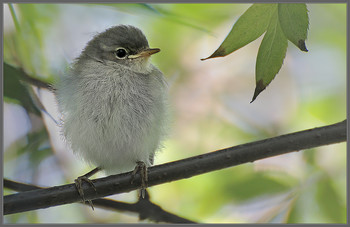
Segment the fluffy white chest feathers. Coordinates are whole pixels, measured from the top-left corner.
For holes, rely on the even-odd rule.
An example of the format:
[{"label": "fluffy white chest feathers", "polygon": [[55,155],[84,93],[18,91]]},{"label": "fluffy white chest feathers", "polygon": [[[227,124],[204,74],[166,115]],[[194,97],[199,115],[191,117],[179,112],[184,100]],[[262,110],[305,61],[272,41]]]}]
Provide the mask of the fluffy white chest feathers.
[{"label": "fluffy white chest feathers", "polygon": [[105,170],[110,173],[118,173],[132,170],[135,166],[137,161],[142,161],[148,166],[152,165],[155,152],[159,147],[165,132],[167,89],[165,80],[161,72],[152,65],[149,65],[149,72],[143,73],[132,71],[126,66],[91,61],[78,69],[73,67],[69,74],[63,78],[58,86],[57,93],[59,107],[62,113],[63,127],[63,132],[67,141],[74,152],[90,163]]}]

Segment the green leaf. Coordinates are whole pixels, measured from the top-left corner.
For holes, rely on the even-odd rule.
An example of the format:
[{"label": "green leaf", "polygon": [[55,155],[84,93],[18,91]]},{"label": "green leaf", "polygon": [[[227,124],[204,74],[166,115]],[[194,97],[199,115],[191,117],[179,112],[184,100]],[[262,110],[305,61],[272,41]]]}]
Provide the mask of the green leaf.
[{"label": "green leaf", "polygon": [[245,176],[245,179],[236,179],[235,182],[230,182],[230,185],[226,187],[227,192],[230,196],[230,198],[234,198],[237,201],[244,201],[259,197],[259,196],[270,195],[285,192],[290,189],[290,186],[285,184],[285,183],[278,180],[272,178],[262,173],[253,173],[255,174]]},{"label": "green leaf", "polygon": [[49,66],[45,52],[45,45],[44,40],[47,35],[46,35],[49,31],[50,26],[57,16],[58,8],[58,4],[16,4],[15,7],[18,18],[19,28],[16,33],[13,34],[13,37],[6,37],[4,41],[8,45],[9,43],[13,44],[14,54],[13,59],[16,59],[15,63],[20,62],[21,68],[32,74],[38,75],[38,74],[50,76]]},{"label": "green leaf", "polygon": [[[206,33],[211,33],[210,31],[206,29],[203,25],[195,21],[187,19],[168,10],[160,6],[162,5],[149,4],[141,3],[135,4],[123,3],[111,4],[105,3],[107,4],[94,4],[97,5],[102,5],[106,6],[111,7],[118,10],[118,11],[122,11],[136,15],[148,15],[161,17],[163,19],[167,20],[186,26],[199,30]],[[93,4],[85,4],[88,6],[95,5]]]},{"label": "green leaf", "polygon": [[5,101],[9,101],[18,104],[22,105],[27,111],[40,115],[40,112],[33,102],[29,93],[26,87],[20,81],[22,71],[21,71],[6,63],[3,64],[4,68],[4,95]]},{"label": "green leaf", "polygon": [[271,18],[270,24],[259,48],[256,64],[256,88],[251,102],[253,102],[256,98],[266,87],[274,78],[279,71],[283,63],[285,56],[288,44],[287,38],[285,36],[280,26],[278,18],[277,9],[276,9],[273,16]]},{"label": "green leaf", "polygon": [[31,154],[29,158],[30,158],[31,161],[35,160],[39,154],[41,150],[45,150],[48,148],[50,148],[50,144],[49,140],[48,133],[45,127],[42,127],[41,130],[32,132],[27,134],[27,145],[17,151],[18,154],[23,154],[27,152]]},{"label": "green leaf", "polygon": [[346,205],[345,201],[342,201],[335,188],[333,185],[333,180],[329,177],[328,176],[318,182],[316,195],[320,210],[321,210],[322,214],[330,220],[330,222],[337,223],[346,223]]},{"label": "green leaf", "polygon": [[237,21],[232,28],[230,32],[225,39],[218,49],[209,57],[201,60],[205,60],[210,58],[219,57],[225,56],[246,45],[261,36],[266,30],[269,24],[271,16],[277,8],[277,4],[253,4]]},{"label": "green leaf", "polygon": [[290,40],[293,44],[295,44],[300,50],[308,52],[307,48],[306,50],[305,42],[307,35],[309,24],[308,11],[305,3],[278,3],[278,12],[279,20],[282,30],[289,41]]},{"label": "green leaf", "polygon": [[84,6],[92,7],[96,7],[103,6],[116,9],[121,12],[124,12],[136,15],[142,15],[153,14],[160,15],[161,13],[151,5],[146,3],[139,3],[135,4],[131,3],[112,3],[114,4],[108,3],[96,3],[92,4],[84,4]]},{"label": "green leaf", "polygon": [[15,27],[18,33],[20,31],[20,27],[16,13],[14,9],[13,4],[8,4],[8,6],[10,10],[13,21],[15,25]]}]

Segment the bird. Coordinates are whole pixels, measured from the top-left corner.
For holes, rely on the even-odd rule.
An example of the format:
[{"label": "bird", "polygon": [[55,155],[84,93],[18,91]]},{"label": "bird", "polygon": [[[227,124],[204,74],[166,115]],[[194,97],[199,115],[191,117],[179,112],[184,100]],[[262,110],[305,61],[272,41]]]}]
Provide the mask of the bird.
[{"label": "bird", "polygon": [[147,168],[153,165],[156,152],[160,150],[167,131],[168,95],[168,85],[165,77],[161,71],[150,62],[150,57],[159,52],[160,48],[150,48],[145,35],[140,29],[131,25],[116,25],[94,36],[87,44],[80,54],[73,62],[57,83],[55,87],[59,111],[61,112],[62,134],[66,142],[74,153],[88,163],[96,167],[90,172],[75,179],[75,184],[82,199],[85,203],[82,182],[86,181],[94,187],[89,177],[102,169],[107,175],[133,171],[133,176],[139,171],[141,175],[141,193],[143,197],[147,182]]}]

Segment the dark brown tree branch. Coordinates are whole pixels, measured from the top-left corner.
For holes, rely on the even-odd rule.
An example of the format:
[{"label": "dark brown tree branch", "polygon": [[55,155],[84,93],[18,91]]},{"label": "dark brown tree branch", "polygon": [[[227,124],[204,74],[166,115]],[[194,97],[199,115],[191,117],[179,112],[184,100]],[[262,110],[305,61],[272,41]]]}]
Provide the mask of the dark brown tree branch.
[{"label": "dark brown tree branch", "polygon": [[[189,158],[148,168],[148,185],[152,186],[164,183],[187,178],[197,175],[254,161],[287,153],[346,141],[347,133],[347,120],[331,125],[302,131],[254,142],[228,148]],[[69,184],[45,189],[41,189],[4,196],[4,214],[9,214],[44,208],[70,203],[77,202],[81,199],[76,189],[74,184]],[[114,175],[94,180],[92,180],[96,188],[96,191],[88,185],[83,185],[85,199],[93,199],[138,189],[140,185],[140,177],[136,176],[133,184],[130,183],[132,172]]]},{"label": "dark brown tree branch", "polygon": [[[114,210],[122,212],[126,212],[126,211],[135,213],[139,215],[140,220],[148,219],[156,222],[177,223],[196,223],[189,220],[168,212],[164,210],[159,206],[151,202],[148,192],[146,190],[146,195],[144,199],[140,198],[136,203],[127,203],[114,200],[110,199],[97,199],[93,200],[94,206],[107,209]],[[45,187],[40,187],[35,185],[27,184],[22,183],[5,179],[4,180],[4,187],[12,190],[21,192],[34,190],[38,189],[42,189]],[[88,203],[85,204],[90,206]]]}]

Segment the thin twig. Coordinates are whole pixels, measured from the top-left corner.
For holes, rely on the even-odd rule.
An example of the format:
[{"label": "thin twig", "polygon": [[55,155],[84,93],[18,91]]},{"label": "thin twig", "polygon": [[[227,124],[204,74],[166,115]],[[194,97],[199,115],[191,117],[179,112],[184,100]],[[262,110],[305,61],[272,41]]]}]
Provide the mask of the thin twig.
[{"label": "thin twig", "polygon": [[30,76],[21,69],[20,68],[21,74],[21,80],[39,88],[47,89],[51,91],[55,91],[55,89],[52,84],[44,82],[40,80]]},{"label": "thin twig", "polygon": [[6,66],[14,70],[19,76],[19,80],[23,81],[39,88],[47,89],[51,91],[55,91],[55,89],[53,85],[49,83],[45,82],[35,78],[34,77],[29,75],[21,68],[13,66],[5,62],[4,61],[4,66]]},{"label": "thin twig", "polygon": [[[291,152],[346,141],[347,131],[346,133],[347,120],[336,124],[302,131],[232,147],[189,158],[148,168],[148,186],[152,186],[172,181],[188,178],[197,175],[250,162]],[[81,199],[77,192],[74,184],[69,184],[45,189],[41,189],[4,196],[4,214],[8,214],[21,212],[65,204],[76,202]],[[96,188],[96,191],[87,185],[83,185],[84,194],[86,199],[90,200],[115,194],[134,190],[140,188],[140,178],[137,174],[134,183],[129,183],[133,173],[129,172],[92,180]]]}]

